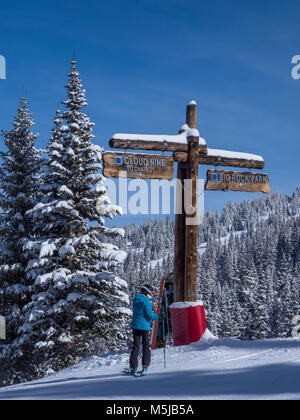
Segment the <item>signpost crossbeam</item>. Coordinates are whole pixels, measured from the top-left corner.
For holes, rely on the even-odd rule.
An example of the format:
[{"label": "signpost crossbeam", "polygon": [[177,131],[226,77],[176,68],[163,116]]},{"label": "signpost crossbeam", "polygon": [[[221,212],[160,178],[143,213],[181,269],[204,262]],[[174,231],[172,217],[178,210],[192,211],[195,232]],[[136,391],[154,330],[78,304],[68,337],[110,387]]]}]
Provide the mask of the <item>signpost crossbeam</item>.
[{"label": "signpost crossbeam", "polygon": [[[185,130],[177,135],[151,135],[116,134],[110,139],[109,144],[111,148],[120,149],[161,151],[172,152],[181,151],[186,152],[188,151],[187,130]],[[207,154],[207,146],[205,140],[202,138],[200,138],[199,143],[199,153]],[[186,128],[193,128],[191,125]]]},{"label": "signpost crossbeam", "polygon": [[[203,165],[244,168],[253,169],[264,169],[265,164],[264,160],[260,156],[240,153],[227,151],[221,151],[217,149],[208,149],[207,154],[199,154],[198,164]],[[174,152],[174,160],[177,162],[183,163],[187,162],[187,153],[183,152]],[[223,156],[222,156],[221,152],[225,152]]]}]

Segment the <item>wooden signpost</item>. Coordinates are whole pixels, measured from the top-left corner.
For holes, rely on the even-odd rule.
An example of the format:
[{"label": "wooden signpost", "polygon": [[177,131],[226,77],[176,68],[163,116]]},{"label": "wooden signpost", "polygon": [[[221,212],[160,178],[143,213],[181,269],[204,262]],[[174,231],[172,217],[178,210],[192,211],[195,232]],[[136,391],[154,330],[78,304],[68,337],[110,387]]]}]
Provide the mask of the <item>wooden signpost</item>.
[{"label": "wooden signpost", "polygon": [[105,177],[115,177],[117,178],[122,177],[148,179],[164,179],[169,180],[173,179],[173,173],[174,161],[171,156],[167,156],[144,154],[127,153],[117,152],[107,152],[103,154],[104,169],[103,173]]},{"label": "wooden signpost", "polygon": [[[124,176],[125,172],[127,177],[140,178],[146,178],[173,179],[173,160],[178,163],[177,168],[177,198],[180,203],[185,203],[187,194],[191,196],[191,209],[182,208],[181,214],[176,214],[175,229],[175,302],[197,302],[198,298],[197,293],[197,237],[198,227],[196,223],[189,223],[190,220],[197,220],[198,190],[197,186],[198,176],[198,165],[205,165],[254,169],[264,169],[264,160],[261,156],[243,153],[208,148],[204,139],[200,137],[197,127],[197,103],[193,101],[188,104],[186,111],[186,123],[179,131],[178,135],[156,135],[116,134],[109,140],[110,148],[125,149],[123,153],[108,152],[104,154],[104,175],[113,177]],[[206,186],[206,190],[260,191],[267,193],[271,192],[268,176],[264,174],[254,174],[247,172],[212,171],[208,171],[208,178]],[[173,156],[158,156],[128,153],[127,150],[146,150],[168,152],[173,152]],[[185,180],[189,180],[191,187],[188,192],[185,184]],[[151,163],[151,159],[157,159],[157,165]]]},{"label": "wooden signpost", "polygon": [[209,170],[207,173],[207,182],[205,188],[207,190],[220,190],[225,191],[229,190],[233,191],[256,192],[262,192],[267,194],[271,192],[268,175],[248,172],[223,171]]}]

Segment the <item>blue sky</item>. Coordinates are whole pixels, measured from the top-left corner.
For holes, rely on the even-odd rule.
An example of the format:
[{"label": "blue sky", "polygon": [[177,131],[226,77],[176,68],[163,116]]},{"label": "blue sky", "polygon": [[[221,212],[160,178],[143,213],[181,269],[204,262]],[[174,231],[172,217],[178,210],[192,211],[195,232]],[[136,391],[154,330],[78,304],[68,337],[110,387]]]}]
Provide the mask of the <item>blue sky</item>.
[{"label": "blue sky", "polygon": [[[116,132],[175,133],[184,122],[186,104],[194,98],[199,106],[199,131],[210,147],[256,153],[264,156],[274,192],[291,193],[299,185],[300,81],[291,78],[292,57],[300,53],[300,2],[291,0],[285,2],[273,0],[250,1],[152,0],[109,0],[20,1],[10,2],[1,2],[0,55],[5,56],[7,63],[7,80],[0,80],[0,128],[9,129],[23,86],[27,93],[36,122],[36,129],[40,134],[39,146],[44,147],[48,141],[57,102],[64,99],[67,75],[74,48],[89,104],[87,110],[95,124],[96,143],[106,147],[112,134]],[[206,208],[221,209],[228,200],[240,201],[253,198],[257,195],[245,193],[206,192]],[[207,167],[201,167],[201,174],[205,174]],[[133,219],[127,217],[121,220],[127,222]]]}]

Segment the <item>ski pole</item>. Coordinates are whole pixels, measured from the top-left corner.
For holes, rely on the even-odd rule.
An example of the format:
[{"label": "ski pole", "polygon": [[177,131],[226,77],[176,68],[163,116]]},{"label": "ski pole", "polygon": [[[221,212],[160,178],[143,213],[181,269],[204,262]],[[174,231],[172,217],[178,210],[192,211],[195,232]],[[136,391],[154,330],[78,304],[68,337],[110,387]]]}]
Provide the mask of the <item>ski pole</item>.
[{"label": "ski pole", "polygon": [[165,297],[166,307],[166,311],[167,327],[167,333],[169,340],[169,345],[171,345],[170,329],[169,322],[168,304],[168,299],[166,289],[165,290]]},{"label": "ski pole", "polygon": [[164,368],[166,368],[166,345],[165,330],[165,314],[163,311],[163,332],[164,348],[163,350],[164,354]]}]

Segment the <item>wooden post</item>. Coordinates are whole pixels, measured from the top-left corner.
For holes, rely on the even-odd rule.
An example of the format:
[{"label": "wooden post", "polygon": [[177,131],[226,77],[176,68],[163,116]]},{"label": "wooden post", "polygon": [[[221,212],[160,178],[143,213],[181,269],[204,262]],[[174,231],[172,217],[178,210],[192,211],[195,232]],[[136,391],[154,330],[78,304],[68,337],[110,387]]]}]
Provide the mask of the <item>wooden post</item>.
[{"label": "wooden post", "polygon": [[[175,275],[175,302],[183,302],[185,290],[184,286],[185,270],[185,222],[184,199],[184,181],[186,178],[186,164],[178,163],[177,174],[176,206],[175,227],[175,251],[174,255]],[[179,134],[183,131],[180,129]]]},{"label": "wooden post", "polygon": [[184,293],[185,263],[185,223],[184,200],[184,181],[186,177],[186,165],[178,162],[177,179],[177,189],[176,194],[177,208],[176,210],[181,212],[176,214],[175,221],[175,252],[174,256],[175,268],[175,302],[184,302]]},{"label": "wooden post", "polygon": [[197,129],[197,105],[195,101],[191,101],[187,106],[186,111],[186,123],[189,127],[190,128]]},{"label": "wooden post", "polygon": [[[177,180],[178,180],[177,197],[177,201],[181,200],[182,209],[180,214],[176,214],[175,223],[175,253],[174,257],[175,261],[175,302],[182,302],[187,300],[187,290],[185,276],[186,278],[186,215],[184,209],[185,198],[184,191],[184,181],[188,178],[187,169],[187,164],[178,163]],[[197,128],[197,104],[193,101],[187,106],[186,115],[186,124],[191,128]],[[199,138],[198,140],[198,147],[199,145]]]},{"label": "wooden post", "polygon": [[[185,191],[186,197],[190,199],[188,204],[192,206],[193,211],[186,215],[185,232],[185,279],[184,283],[185,289],[185,301],[193,302],[197,301],[197,259],[198,261],[197,248],[198,220],[198,171],[199,149],[199,134],[195,129],[194,133],[192,130],[188,138],[187,180],[190,191]],[[190,123],[189,127],[196,129],[197,125],[197,105],[195,102],[191,102],[187,108],[187,119]]]}]

